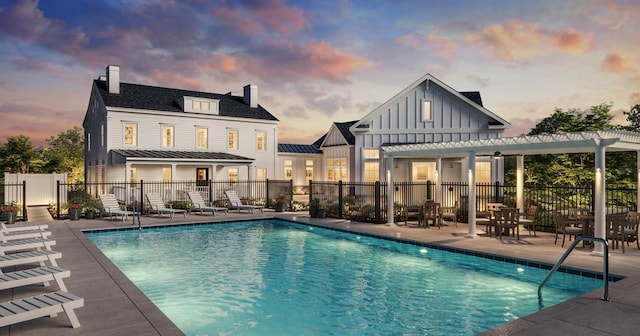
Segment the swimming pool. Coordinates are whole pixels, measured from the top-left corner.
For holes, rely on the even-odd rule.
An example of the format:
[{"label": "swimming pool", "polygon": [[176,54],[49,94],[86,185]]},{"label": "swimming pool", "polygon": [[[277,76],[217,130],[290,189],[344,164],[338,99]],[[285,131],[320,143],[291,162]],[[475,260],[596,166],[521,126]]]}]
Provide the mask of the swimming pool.
[{"label": "swimming pool", "polygon": [[[347,233],[279,220],[258,220],[204,225],[146,228],[142,234],[135,230],[103,231],[86,232],[87,237],[118,267],[187,335],[323,335],[398,334],[473,335],[539,310],[537,296],[537,287],[547,270],[393,241]],[[601,280],[564,273],[556,273],[543,291],[545,305],[549,306],[601,287]]]}]

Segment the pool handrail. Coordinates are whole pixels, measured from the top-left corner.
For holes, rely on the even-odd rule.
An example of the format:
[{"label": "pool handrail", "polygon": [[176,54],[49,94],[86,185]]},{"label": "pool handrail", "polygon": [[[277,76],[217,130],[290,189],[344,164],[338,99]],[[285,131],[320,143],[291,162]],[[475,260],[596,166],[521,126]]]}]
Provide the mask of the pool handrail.
[{"label": "pool handrail", "polygon": [[581,236],[575,239],[575,240],[568,248],[551,270],[547,274],[538,287],[538,299],[540,307],[542,307],[542,295],[541,291],[543,287],[553,274],[561,265],[569,255],[572,252],[579,242],[584,241],[597,242],[603,244],[603,295],[600,300],[609,301],[608,291],[609,272],[608,249],[608,244],[606,240],[602,238]]}]

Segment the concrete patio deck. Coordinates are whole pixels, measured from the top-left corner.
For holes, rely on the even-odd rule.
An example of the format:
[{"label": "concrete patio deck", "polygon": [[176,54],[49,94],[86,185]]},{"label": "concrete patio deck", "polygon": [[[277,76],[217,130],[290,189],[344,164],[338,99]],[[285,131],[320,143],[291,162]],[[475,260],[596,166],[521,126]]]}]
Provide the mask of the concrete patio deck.
[{"label": "concrete patio deck", "polygon": [[[130,218],[126,223],[102,219],[71,221],[52,221],[46,213],[30,208],[28,224],[49,224],[53,239],[58,242],[53,248],[64,256],[58,262],[60,266],[71,270],[71,277],[64,280],[69,292],[84,298],[85,306],[75,311],[82,326],[73,330],[63,313],[54,318],[44,318],[0,328],[0,336],[9,335],[183,335],[181,331],[154,305],[99,251],[84,237],[83,230],[132,226]],[[636,319],[640,312],[640,252],[634,243],[623,253],[619,250],[612,250],[610,256],[610,273],[628,277],[610,286],[610,302],[600,300],[602,288],[488,331],[484,335],[639,335],[640,331],[636,326]],[[186,219],[178,217],[172,222],[167,215],[163,218],[142,216],[143,227],[173,223],[191,223],[225,221],[238,219],[278,217],[351,231],[432,243],[554,264],[567,249],[554,244],[554,235],[539,232],[537,238],[521,231],[521,240],[490,238],[482,235],[475,239],[464,238],[468,229],[465,223],[455,226],[451,223],[440,230],[436,228],[426,229],[413,226],[392,227],[332,219],[310,219],[306,213],[282,213],[268,212],[253,215],[232,213],[227,216],[218,216],[189,214]],[[588,248],[578,247],[563,265],[597,271],[602,271],[602,257],[592,256]],[[50,287],[30,286],[0,292],[0,300],[4,301],[58,289],[53,283]],[[478,233],[483,233],[482,227],[478,227]]]}]

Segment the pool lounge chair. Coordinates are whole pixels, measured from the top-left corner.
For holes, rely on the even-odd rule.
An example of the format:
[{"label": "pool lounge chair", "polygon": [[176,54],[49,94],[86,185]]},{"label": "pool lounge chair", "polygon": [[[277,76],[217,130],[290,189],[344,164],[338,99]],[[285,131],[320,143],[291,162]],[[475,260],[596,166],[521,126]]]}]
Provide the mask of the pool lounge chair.
[{"label": "pool lounge chair", "polygon": [[170,217],[173,221],[174,213],[183,213],[186,219],[187,211],[183,209],[175,209],[166,207],[166,206],[160,194],[156,193],[148,193],[145,195],[149,204],[151,213],[157,213],[160,218],[164,212],[170,214]]},{"label": "pool lounge chair", "polygon": [[49,228],[47,224],[33,225],[17,225],[7,226],[5,222],[0,222],[0,230],[4,231],[5,232],[28,231],[36,230],[45,231]]},{"label": "pool lounge chair", "polygon": [[78,328],[80,324],[73,309],[79,308],[84,306],[84,299],[63,291],[56,291],[58,292],[47,293],[35,296],[0,303],[0,327],[6,326],[47,316],[53,317],[60,313],[65,312],[73,328]]},{"label": "pool lounge chair", "polygon": [[47,261],[53,266],[57,266],[56,259],[62,258],[62,254],[59,252],[48,250],[37,250],[35,251],[30,251],[14,253],[4,255],[0,255],[0,275],[2,272],[1,268],[11,266],[28,264],[33,263],[39,263],[40,267],[46,266],[45,263]]},{"label": "pool lounge chair", "polygon": [[26,239],[33,238],[41,238],[45,239],[52,234],[50,231],[45,231],[34,229],[36,230],[12,231],[5,231],[0,229],[0,242],[6,242],[14,240]]},{"label": "pool lounge chair", "polygon": [[237,209],[239,213],[241,209],[242,210],[248,210],[252,215],[255,210],[260,210],[261,213],[263,213],[263,207],[261,206],[252,205],[244,204],[234,190],[226,190],[225,193],[229,203],[230,204],[229,208],[230,210]]},{"label": "pool lounge chair", "polygon": [[5,242],[0,242],[0,256],[6,255],[9,252],[14,252],[28,250],[43,250],[41,249],[51,250],[51,246],[56,244],[55,240],[44,239],[40,238],[34,238],[30,239],[26,239],[16,240]]},{"label": "pool lounge chair", "polygon": [[56,266],[45,266],[43,267],[34,268],[1,274],[0,276],[0,290],[8,289],[35,284],[39,283],[43,283],[44,286],[49,286],[49,281],[55,281],[61,291],[67,291],[65,284],[61,279],[70,277],[70,271]]},{"label": "pool lounge chair", "polygon": [[211,204],[207,204],[204,200],[201,193],[196,191],[188,191],[187,193],[192,205],[191,211],[199,211],[201,215],[205,212],[211,212],[215,216],[216,211],[223,211],[227,216],[228,209],[224,207],[219,207],[211,206]]},{"label": "pool lounge chair", "polygon": [[129,215],[134,216],[139,213],[133,211],[123,210],[120,207],[120,205],[117,200],[115,194],[102,194],[98,196],[101,203],[105,213],[108,214],[112,221],[114,216],[122,216],[122,221],[125,221]]}]

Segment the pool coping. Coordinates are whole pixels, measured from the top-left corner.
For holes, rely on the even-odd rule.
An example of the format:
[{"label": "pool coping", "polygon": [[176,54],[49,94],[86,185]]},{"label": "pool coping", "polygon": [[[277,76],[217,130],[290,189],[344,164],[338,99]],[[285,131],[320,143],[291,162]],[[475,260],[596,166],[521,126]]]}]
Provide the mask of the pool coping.
[{"label": "pool coping", "polygon": [[[73,335],[133,334],[140,335],[182,335],[184,334],[115,266],[89,240],[82,231],[99,228],[131,228],[131,222],[82,219],[78,221],[58,221],[48,222],[52,235],[58,242],[54,249],[63,253],[59,266],[72,270],[71,278],[65,281],[70,292],[85,298],[85,307],[75,310],[82,326],[72,330],[63,313],[54,318],[35,320],[0,329],[0,336],[17,334],[31,336],[58,334]],[[576,298],[489,330],[481,335],[531,335],[548,334],[579,335],[627,335],[637,333],[635,322],[640,310],[640,250],[630,247],[624,255],[615,250],[610,259],[612,273],[627,277],[610,285],[611,301],[600,301],[601,291],[596,290]],[[375,234],[377,238],[388,237],[416,240],[419,244],[429,243],[516,258],[535,255],[532,261],[553,264],[565,250],[553,243],[553,235],[539,233],[537,238],[525,237],[518,241],[507,239],[503,241],[481,237],[474,239],[466,238],[466,225],[445,227],[441,230],[430,230],[353,222],[347,220],[325,219],[310,219],[307,214],[266,212],[255,215],[230,213],[227,217],[190,215],[184,220],[171,221],[167,216],[163,218],[144,216],[142,222],[144,227],[180,224],[186,225],[202,223],[275,218],[289,220],[299,224],[311,224],[325,228],[336,228],[359,234]],[[577,251],[576,256],[569,258],[565,265],[598,272],[603,258],[594,257],[586,251]],[[50,290],[40,286],[0,292],[5,298]]]}]

